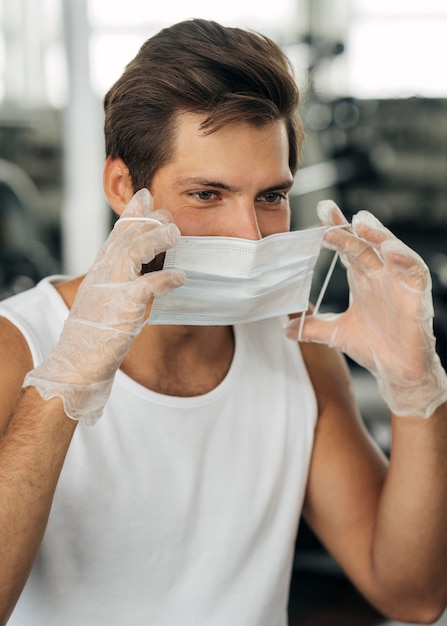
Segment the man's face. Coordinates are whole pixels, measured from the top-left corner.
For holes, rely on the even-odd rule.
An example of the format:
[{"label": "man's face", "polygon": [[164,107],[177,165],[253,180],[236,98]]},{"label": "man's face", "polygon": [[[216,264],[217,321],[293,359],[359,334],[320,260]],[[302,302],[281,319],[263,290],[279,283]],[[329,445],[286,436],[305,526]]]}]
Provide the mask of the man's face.
[{"label": "man's face", "polygon": [[290,226],[290,211],[288,195],[293,179],[288,164],[289,150],[287,133],[284,121],[277,121],[263,128],[256,128],[244,123],[232,125],[207,135],[199,130],[203,115],[185,113],[178,116],[173,158],[156,172],[150,189],[153,196],[155,209],[167,209],[173,214],[174,220],[183,235],[194,236],[229,236],[256,240],[271,234],[287,231]]}]

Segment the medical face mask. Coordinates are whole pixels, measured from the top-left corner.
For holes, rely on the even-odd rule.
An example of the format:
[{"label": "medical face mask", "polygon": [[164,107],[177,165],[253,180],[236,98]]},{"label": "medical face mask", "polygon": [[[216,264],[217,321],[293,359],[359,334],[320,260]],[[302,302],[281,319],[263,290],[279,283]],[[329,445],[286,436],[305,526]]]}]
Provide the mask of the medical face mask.
[{"label": "medical face mask", "polygon": [[259,320],[307,310],[314,268],[317,261],[326,227],[316,227],[311,229],[274,234],[256,241],[229,237],[181,237],[176,245],[166,252],[164,268],[179,268],[185,272],[186,278],[184,285],[154,299],[148,323],[154,324],[207,325],[228,325]]}]

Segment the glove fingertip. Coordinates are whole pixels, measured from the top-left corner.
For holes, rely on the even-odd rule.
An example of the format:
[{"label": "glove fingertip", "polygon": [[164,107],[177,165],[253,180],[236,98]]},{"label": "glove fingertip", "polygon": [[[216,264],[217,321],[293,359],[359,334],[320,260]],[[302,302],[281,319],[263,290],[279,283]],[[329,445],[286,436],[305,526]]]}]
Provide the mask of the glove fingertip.
[{"label": "glove fingertip", "polygon": [[341,213],[339,208],[335,202],[330,199],[326,199],[318,202],[316,209],[318,216],[324,225],[331,225],[334,223],[333,218],[333,212],[338,211]]},{"label": "glove fingertip", "polygon": [[151,214],[153,207],[153,196],[147,188],[141,188],[134,194],[129,202],[126,206],[121,215],[121,217],[147,217]]},{"label": "glove fingertip", "polygon": [[180,269],[176,268],[173,268],[165,271],[170,274],[172,282],[175,286],[179,286],[183,285],[186,279],[186,275],[184,271]]},{"label": "glove fingertip", "polygon": [[302,318],[294,319],[283,328],[286,337],[295,341],[304,342],[322,343],[330,345],[333,345],[335,325],[341,314],[322,314],[318,315],[310,315],[301,320]]},{"label": "glove fingertip", "polygon": [[185,273],[181,270],[176,268],[166,269],[148,273],[141,276],[138,280],[138,282],[143,281],[148,292],[153,295],[162,295],[173,289],[177,288],[183,285],[186,279]]},{"label": "glove fingertip", "polygon": [[370,212],[366,210],[360,210],[352,217],[352,223],[353,229],[360,225],[364,225],[376,230],[385,228],[381,222]]},{"label": "glove fingertip", "polygon": [[413,276],[414,283],[412,286],[420,290],[431,289],[432,285],[430,271],[427,265],[420,255],[398,239],[384,241],[381,247],[381,251],[388,269],[396,269],[407,275],[408,277]]}]

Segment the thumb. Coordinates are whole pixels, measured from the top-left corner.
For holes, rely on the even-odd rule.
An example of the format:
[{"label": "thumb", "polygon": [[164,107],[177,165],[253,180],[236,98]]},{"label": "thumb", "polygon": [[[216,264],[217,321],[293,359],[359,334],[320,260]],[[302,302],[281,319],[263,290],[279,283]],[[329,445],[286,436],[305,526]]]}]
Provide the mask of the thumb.
[{"label": "thumb", "polygon": [[328,313],[326,314],[310,315],[305,317],[304,322],[299,318],[293,320],[285,327],[284,331],[287,337],[295,341],[322,343],[332,346],[336,346],[336,338],[339,318],[342,314],[336,314]]},{"label": "thumb", "polygon": [[134,298],[146,302],[153,296],[160,296],[164,295],[170,291],[183,285],[185,281],[185,275],[183,271],[175,268],[149,272],[144,274],[137,279],[131,287]]}]

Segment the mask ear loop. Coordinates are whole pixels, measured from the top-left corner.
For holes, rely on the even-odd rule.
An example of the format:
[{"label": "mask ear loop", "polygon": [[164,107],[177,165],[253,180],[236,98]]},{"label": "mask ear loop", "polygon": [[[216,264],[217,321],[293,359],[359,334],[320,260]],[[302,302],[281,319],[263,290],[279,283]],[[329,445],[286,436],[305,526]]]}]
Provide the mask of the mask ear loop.
[{"label": "mask ear loop", "polygon": [[135,216],[137,217],[121,217],[115,222],[114,227],[119,223],[129,221],[135,222],[138,221],[143,222],[154,223],[159,225],[162,226],[163,224],[162,222],[154,218],[146,217],[139,217]]},{"label": "mask ear loop", "polygon": [[[325,279],[318,295],[314,309],[311,316],[315,316],[317,315],[331,278],[340,255],[338,251],[336,251],[333,257],[330,265],[327,272]],[[300,322],[298,332],[297,340],[302,342],[302,333],[306,316],[306,311],[302,311],[300,318]],[[350,228],[350,224],[344,224],[342,225],[333,226],[327,229],[329,230],[343,228]]]},{"label": "mask ear loop", "polygon": [[340,256],[338,250],[334,255],[332,259],[331,263],[329,267],[324,281],[319,294],[313,311],[311,316],[315,316],[318,314],[320,307],[328,286],[333,273],[337,262]]},{"label": "mask ear loop", "polygon": [[[321,288],[313,311],[311,315],[312,317],[317,315],[326,291],[334,270],[337,262],[339,258],[339,252],[335,252],[330,265],[327,272],[325,279]],[[300,341],[302,340],[302,334],[304,323],[306,316],[306,310],[301,313],[297,340]]]}]

